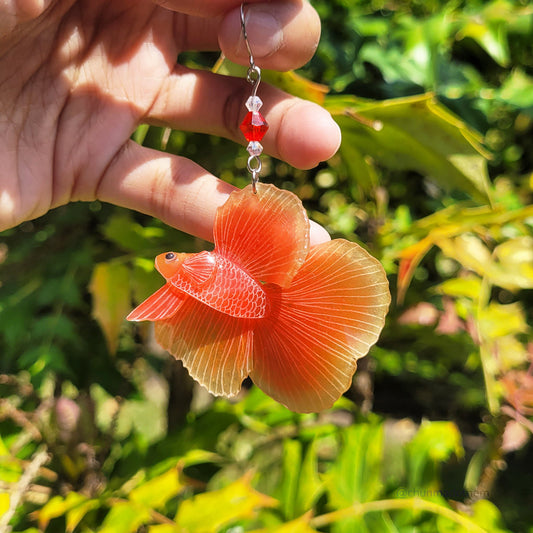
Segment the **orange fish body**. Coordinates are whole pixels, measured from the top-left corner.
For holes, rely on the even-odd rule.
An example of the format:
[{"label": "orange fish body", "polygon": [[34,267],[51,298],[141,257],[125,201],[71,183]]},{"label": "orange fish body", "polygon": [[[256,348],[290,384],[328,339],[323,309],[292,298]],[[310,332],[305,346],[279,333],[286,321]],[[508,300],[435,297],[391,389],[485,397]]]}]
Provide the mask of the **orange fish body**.
[{"label": "orange fish body", "polygon": [[253,194],[250,186],[235,192],[217,212],[214,230],[215,250],[193,254],[166,253],[156,257],[156,267],[168,282],[129,314],[128,321],[150,320],[155,322],[156,338],[161,345],[184,363],[192,376],[215,395],[233,396],[239,391],[243,380],[248,376],[268,394],[294,411],[315,412],[329,407],[350,386],[358,358],[364,356],[377,340],[383,326],[390,299],[387,279],[381,264],[355,243],[339,239],[309,249],[309,222],[300,200],[290,192],[280,190],[271,185],[257,184],[257,194]]}]

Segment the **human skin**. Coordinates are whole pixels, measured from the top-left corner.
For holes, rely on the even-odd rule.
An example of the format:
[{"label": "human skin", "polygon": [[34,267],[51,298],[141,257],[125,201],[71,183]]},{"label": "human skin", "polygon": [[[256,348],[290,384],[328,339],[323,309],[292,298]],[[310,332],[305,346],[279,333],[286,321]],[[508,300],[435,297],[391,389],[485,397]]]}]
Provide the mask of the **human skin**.
[{"label": "human skin", "polygon": [[[231,60],[246,66],[249,60],[240,27],[240,0],[0,0],[0,230],[10,228],[72,201],[92,201],[96,199],[150,214],[177,228],[210,241],[216,208],[224,203],[233,188],[187,158],[147,149],[129,139],[139,124],[164,125],[178,130],[202,132],[244,143],[238,126],[246,111],[244,104],[251,90],[247,81],[183,67],[177,59],[181,52],[192,50],[220,50]],[[265,152],[299,168],[311,168],[334,154],[340,143],[340,130],[326,110],[262,83],[261,97],[265,103],[262,111],[271,128],[264,140]],[[316,49],[321,28],[318,16],[306,0],[265,1],[249,0],[246,5],[247,31],[256,62],[262,68],[286,70],[300,67],[308,61]],[[313,224],[310,239],[313,245],[329,239],[325,229]]]}]

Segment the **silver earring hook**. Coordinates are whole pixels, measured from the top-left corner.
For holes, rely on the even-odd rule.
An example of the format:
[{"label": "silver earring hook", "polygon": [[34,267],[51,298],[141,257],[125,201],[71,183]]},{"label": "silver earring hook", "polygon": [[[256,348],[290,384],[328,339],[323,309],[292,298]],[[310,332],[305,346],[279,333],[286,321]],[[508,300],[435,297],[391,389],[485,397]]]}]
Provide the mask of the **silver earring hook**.
[{"label": "silver earring hook", "polygon": [[261,80],[261,70],[255,63],[246,28],[245,14],[244,10],[245,2],[242,2],[240,8],[240,15],[242,32],[244,41],[248,52],[249,58],[249,66],[247,74],[247,81],[253,85],[252,94],[255,97],[259,85]]},{"label": "silver earring hook", "polygon": [[[246,2],[242,2],[240,8],[240,16],[242,33],[249,57],[249,67],[247,73],[247,80],[252,86],[252,93],[246,105],[251,114],[259,115],[258,111],[262,104],[261,100],[257,96],[257,92],[261,79],[261,69],[255,63],[246,28],[245,14],[244,7]],[[247,163],[247,169],[252,175],[252,190],[255,195],[257,192],[257,185],[259,181],[259,177],[262,167],[262,163],[259,157],[263,149],[259,141],[254,140],[249,142],[248,149],[250,156]],[[264,124],[268,129],[268,126],[262,117],[260,117]]]},{"label": "silver earring hook", "polygon": [[245,15],[244,10],[245,2],[241,2],[240,10],[241,26],[244,40],[249,56],[250,65],[252,68],[255,64],[253,56],[246,29]]}]

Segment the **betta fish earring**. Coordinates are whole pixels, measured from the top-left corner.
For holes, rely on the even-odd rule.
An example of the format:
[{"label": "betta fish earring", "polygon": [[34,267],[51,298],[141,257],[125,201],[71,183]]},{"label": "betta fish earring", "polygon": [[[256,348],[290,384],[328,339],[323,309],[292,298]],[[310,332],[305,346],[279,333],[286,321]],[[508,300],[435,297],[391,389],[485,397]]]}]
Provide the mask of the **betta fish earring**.
[{"label": "betta fish earring", "polygon": [[240,126],[248,142],[248,169],[252,175],[252,183],[243,189],[235,191],[217,211],[214,224],[214,250],[192,254],[168,252],[156,256],[155,266],[167,283],[127,315],[130,321],[149,320],[155,322],[155,337],[159,344],[182,362],[193,378],[215,395],[230,397],[240,392],[242,381],[248,376],[267,394],[294,411],[315,412],[329,407],[350,387],[358,359],[366,354],[379,337],[390,301],[387,278],[380,263],[356,243],[337,239],[309,248],[309,221],[300,199],[292,193],[259,182],[261,142],[268,126],[259,110],[262,103],[257,94],[262,72],[253,60],[246,32],[243,4],[241,7],[241,25],[251,61],[247,79],[252,85],[252,93],[246,102],[248,113]]}]

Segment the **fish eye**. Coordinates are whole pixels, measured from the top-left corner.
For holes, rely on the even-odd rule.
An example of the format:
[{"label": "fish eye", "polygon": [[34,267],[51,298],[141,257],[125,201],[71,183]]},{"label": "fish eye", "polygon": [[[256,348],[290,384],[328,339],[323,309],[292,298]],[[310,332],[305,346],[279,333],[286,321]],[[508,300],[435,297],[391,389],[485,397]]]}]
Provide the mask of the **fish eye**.
[{"label": "fish eye", "polygon": [[175,253],[171,252],[167,252],[169,253],[166,253],[165,258],[167,261],[172,261],[175,257]]}]

